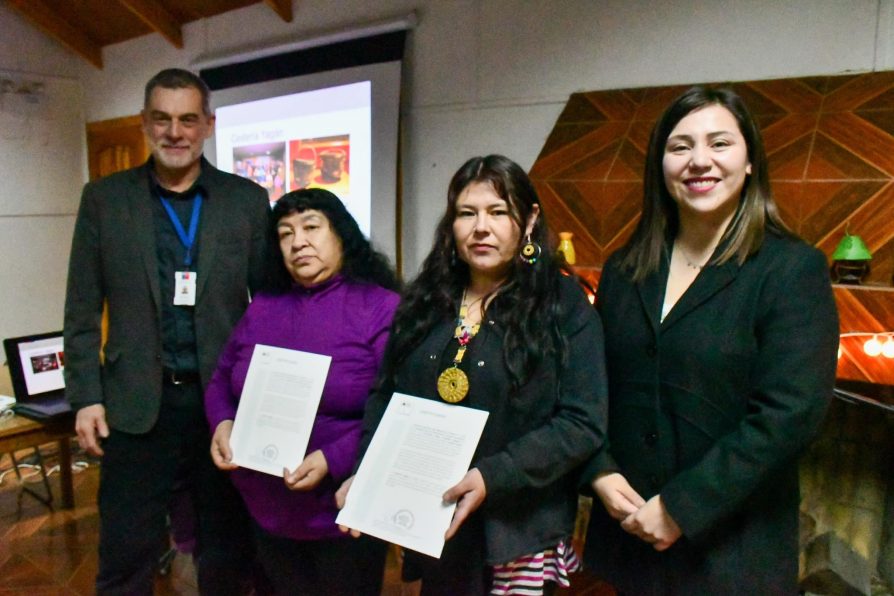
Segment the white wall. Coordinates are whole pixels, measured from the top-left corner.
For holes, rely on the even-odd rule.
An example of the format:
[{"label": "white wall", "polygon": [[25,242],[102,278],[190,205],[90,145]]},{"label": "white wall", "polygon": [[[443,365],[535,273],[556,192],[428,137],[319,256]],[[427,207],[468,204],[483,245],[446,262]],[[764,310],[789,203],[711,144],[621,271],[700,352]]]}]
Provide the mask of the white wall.
[{"label": "white wall", "polygon": [[0,194],[0,338],[61,329],[69,249],[80,189],[85,177],[85,143],[83,103],[80,82],[72,74],[80,60],[35,30],[4,4],[0,2],[0,76],[17,82],[32,81],[43,83],[44,91],[38,102],[31,104],[12,94],[0,95],[0,179],[4,183]]},{"label": "white wall", "polygon": [[[139,112],[143,84],[155,72],[167,66],[188,67],[201,56],[300,39],[416,11],[420,22],[410,37],[405,73],[403,160],[404,215],[403,230],[405,271],[413,274],[430,246],[432,231],[441,212],[448,179],[465,158],[481,153],[502,152],[530,168],[569,94],[576,91],[721,80],[740,80],[834,74],[894,68],[894,0],[556,0],[544,3],[531,0],[335,0],[314,2],[294,0],[294,23],[285,24],[263,3],[189,25],[184,30],[185,48],[179,51],[155,34],[104,49],[105,68],[100,71],[78,58],[73,66],[83,86],[87,122],[132,114]],[[37,56],[34,68],[69,70],[73,60],[63,60],[43,42],[32,40]],[[0,26],[10,19],[0,4]]]},{"label": "white wall", "polygon": [[140,105],[139,88],[153,72],[167,65],[188,66],[198,56],[294,39],[417,11],[419,22],[410,39],[405,71],[404,130],[404,263],[406,272],[414,272],[429,248],[434,225],[442,209],[447,183],[452,173],[468,156],[501,151],[530,168],[569,94],[576,91],[693,82],[774,78],[894,68],[894,51],[891,44],[893,0],[745,0],[724,2],[715,0],[563,0],[545,3],[528,0],[352,0],[308,2],[294,1],[294,24],[284,24],[263,4],[235,11],[185,28],[185,49],[177,52],[156,34],[106,49],[104,72],[81,64],[89,120],[134,114]]}]

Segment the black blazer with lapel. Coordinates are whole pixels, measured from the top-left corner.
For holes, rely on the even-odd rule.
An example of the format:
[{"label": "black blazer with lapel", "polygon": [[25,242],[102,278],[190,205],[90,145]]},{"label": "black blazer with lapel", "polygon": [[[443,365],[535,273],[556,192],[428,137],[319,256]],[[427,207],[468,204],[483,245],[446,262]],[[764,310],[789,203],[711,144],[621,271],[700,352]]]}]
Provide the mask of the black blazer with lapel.
[{"label": "black blazer with lapel", "polygon": [[586,560],[598,572],[629,594],[793,594],[797,592],[798,455],[820,424],[834,383],[838,337],[837,315],[824,256],[806,243],[767,232],[763,246],[740,267],[735,261],[704,268],[661,323],[659,319],[668,272],[667,266],[636,285],[618,269],[619,254],[607,262],[598,291],[598,305],[606,329],[606,354],[610,388],[609,449],[593,460],[586,477],[591,479],[600,471],[619,470],[646,501],[659,492],[668,511],[685,535],[663,554],[623,531],[597,501],[587,537]]},{"label": "black blazer with lapel", "polygon": [[[65,308],[64,338],[66,353],[66,394],[74,409],[97,403],[105,404],[108,424],[118,430],[131,433],[145,433],[155,424],[160,406],[162,375],[161,302],[173,298],[160,295],[156,242],[154,233],[149,173],[150,164],[115,174],[85,185],[73,236]],[[199,235],[200,256],[194,316],[200,375],[204,386],[215,369],[218,353],[247,306],[250,289],[259,286],[263,273],[269,207],[266,192],[252,181],[219,171],[203,160],[203,181],[208,197],[203,201]],[[109,322],[104,364],[100,362],[100,323],[104,300],[108,302]]]}]

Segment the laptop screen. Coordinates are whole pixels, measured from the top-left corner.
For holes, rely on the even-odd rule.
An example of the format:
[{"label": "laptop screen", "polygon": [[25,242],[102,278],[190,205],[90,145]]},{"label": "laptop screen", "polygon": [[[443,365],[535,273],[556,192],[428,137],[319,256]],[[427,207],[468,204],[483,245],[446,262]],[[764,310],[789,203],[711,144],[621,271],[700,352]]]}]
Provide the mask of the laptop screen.
[{"label": "laptop screen", "polygon": [[62,331],[7,339],[3,341],[16,401],[26,402],[36,398],[63,393],[64,387],[63,374],[65,363]]}]

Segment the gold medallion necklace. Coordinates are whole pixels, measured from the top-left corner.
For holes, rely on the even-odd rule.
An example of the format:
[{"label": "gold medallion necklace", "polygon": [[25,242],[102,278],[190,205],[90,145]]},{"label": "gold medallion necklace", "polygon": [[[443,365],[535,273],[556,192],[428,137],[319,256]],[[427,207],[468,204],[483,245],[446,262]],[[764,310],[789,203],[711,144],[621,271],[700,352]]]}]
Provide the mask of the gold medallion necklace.
[{"label": "gold medallion necklace", "polygon": [[445,369],[439,376],[437,382],[437,388],[439,396],[448,403],[458,403],[465,398],[469,390],[469,381],[467,375],[458,366],[461,362],[465,353],[467,346],[471,340],[478,333],[480,326],[479,322],[473,325],[465,325],[464,321],[468,313],[468,307],[465,303],[465,293],[464,291],[454,333],[454,338],[460,344],[450,368]]}]

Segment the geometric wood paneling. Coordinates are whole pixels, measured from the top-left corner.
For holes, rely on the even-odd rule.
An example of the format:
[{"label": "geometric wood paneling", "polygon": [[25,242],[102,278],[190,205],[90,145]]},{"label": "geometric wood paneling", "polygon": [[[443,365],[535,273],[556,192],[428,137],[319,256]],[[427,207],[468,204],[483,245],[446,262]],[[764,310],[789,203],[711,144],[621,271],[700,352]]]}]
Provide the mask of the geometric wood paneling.
[{"label": "geometric wood paneling", "polygon": [[[864,239],[873,255],[867,283],[890,286],[894,272],[894,71],[853,75],[754,81],[728,84],[743,98],[761,128],[769,158],[772,189],[787,225],[830,257],[847,228]],[[641,203],[643,162],[651,128],[666,106],[689,85],[575,93],[569,98],[530,173],[554,230],[573,231],[578,264],[587,267],[600,267],[609,254],[626,242],[637,221]]]}]

